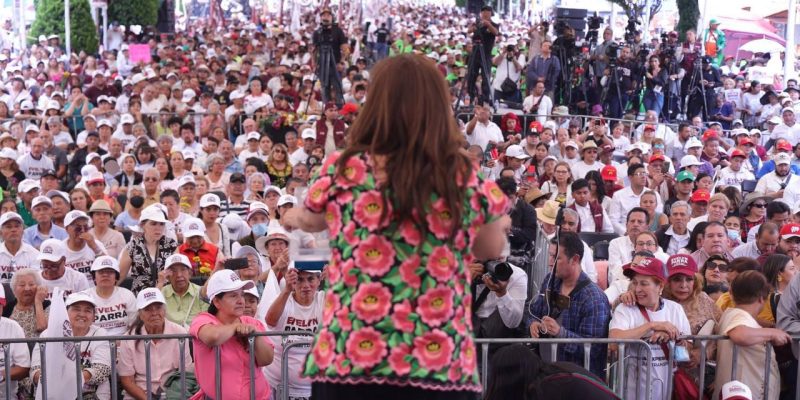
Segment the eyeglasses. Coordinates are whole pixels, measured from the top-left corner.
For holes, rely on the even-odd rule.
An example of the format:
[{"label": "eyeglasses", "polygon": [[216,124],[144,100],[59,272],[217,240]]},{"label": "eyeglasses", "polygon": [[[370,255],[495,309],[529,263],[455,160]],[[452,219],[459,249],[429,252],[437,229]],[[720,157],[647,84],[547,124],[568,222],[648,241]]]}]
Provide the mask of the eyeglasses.
[{"label": "eyeglasses", "polygon": [[85,232],[83,231],[88,231],[89,229],[88,225],[74,225],[74,229],[76,233]]},{"label": "eyeglasses", "polygon": [[707,265],[707,269],[717,269],[721,272],[728,272],[729,268],[727,263],[719,262],[709,262]]},{"label": "eyeglasses", "polygon": [[767,205],[764,203],[755,203],[751,206],[758,208],[765,208]]}]

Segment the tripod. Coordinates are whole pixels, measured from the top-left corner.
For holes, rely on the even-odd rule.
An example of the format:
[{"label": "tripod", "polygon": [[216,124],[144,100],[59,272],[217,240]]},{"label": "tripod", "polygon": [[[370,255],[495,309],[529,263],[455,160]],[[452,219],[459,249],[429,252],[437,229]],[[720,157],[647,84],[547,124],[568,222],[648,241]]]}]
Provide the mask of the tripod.
[{"label": "tripod", "polygon": [[625,108],[622,103],[622,99],[621,92],[619,87],[620,83],[619,75],[615,60],[609,63],[610,74],[609,79],[606,86],[603,90],[602,96],[602,104],[606,104],[609,100],[609,93],[612,83],[616,92],[616,100],[620,115],[609,115],[610,117],[615,118],[620,118],[625,112]]},{"label": "tripod", "polygon": [[703,79],[702,71],[701,58],[699,56],[694,62],[694,66],[692,76],[689,83],[687,93],[687,99],[684,105],[684,114],[688,119],[695,116],[694,115],[690,116],[688,114],[689,103],[693,103],[693,97],[698,92],[702,99],[702,106],[703,120],[708,121],[708,105],[707,103],[705,89],[701,83]]},{"label": "tripod", "polygon": [[[665,122],[670,122],[675,112],[675,108],[673,105],[674,100],[673,91],[673,85],[677,85],[677,81],[674,81],[668,77],[677,74],[676,69],[676,63],[671,57],[667,65],[668,79],[668,84],[666,85],[665,104],[665,108],[662,108],[662,113]],[[678,91],[680,91],[680,87],[677,87]]]},{"label": "tripod", "polygon": [[[316,77],[312,87],[316,85],[317,81],[321,81],[321,91],[323,103],[333,100],[339,108],[344,104],[342,83],[336,68],[336,63],[331,45],[321,45],[319,54],[317,68],[315,72]],[[332,100],[331,98],[331,89],[336,90]]]},{"label": "tripod", "polygon": [[466,86],[462,85],[457,101],[455,105],[456,112],[462,103],[465,91],[469,94],[472,105],[478,104],[477,93],[477,80],[479,76],[478,69],[480,69],[482,81],[481,88],[481,100],[488,101],[491,105],[494,100],[493,93],[490,86],[491,71],[489,62],[482,44],[480,41],[473,41],[473,49],[469,57],[468,68],[466,78]]}]

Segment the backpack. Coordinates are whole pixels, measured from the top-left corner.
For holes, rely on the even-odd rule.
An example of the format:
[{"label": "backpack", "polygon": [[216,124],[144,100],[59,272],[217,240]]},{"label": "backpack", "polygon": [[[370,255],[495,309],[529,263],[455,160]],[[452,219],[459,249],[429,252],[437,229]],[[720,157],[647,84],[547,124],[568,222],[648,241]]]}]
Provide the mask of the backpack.
[{"label": "backpack", "polygon": [[544,363],[539,370],[538,376],[529,389],[530,399],[565,400],[583,400],[587,399],[598,400],[620,400],[621,398],[617,395],[599,378],[587,370],[575,364],[567,362]]}]

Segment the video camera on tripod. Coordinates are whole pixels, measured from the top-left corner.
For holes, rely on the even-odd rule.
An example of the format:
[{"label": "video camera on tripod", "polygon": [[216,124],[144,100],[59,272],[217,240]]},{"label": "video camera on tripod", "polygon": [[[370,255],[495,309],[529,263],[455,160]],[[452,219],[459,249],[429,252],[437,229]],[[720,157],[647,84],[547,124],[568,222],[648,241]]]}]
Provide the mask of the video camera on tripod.
[{"label": "video camera on tripod", "polygon": [[634,43],[635,39],[635,36],[641,32],[637,29],[637,25],[641,24],[639,21],[633,18],[629,18],[628,22],[625,29],[624,40],[629,43]]}]

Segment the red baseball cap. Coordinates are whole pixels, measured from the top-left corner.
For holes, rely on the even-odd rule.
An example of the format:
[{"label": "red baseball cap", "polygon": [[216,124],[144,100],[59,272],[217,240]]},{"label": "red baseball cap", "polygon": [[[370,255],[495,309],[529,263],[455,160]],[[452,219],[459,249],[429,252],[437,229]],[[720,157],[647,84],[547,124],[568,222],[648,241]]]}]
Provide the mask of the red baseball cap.
[{"label": "red baseball cap", "polygon": [[776,145],[776,148],[780,151],[785,151],[790,152],[792,151],[792,147],[789,143],[785,141],[782,141]]},{"label": "red baseball cap", "polygon": [[710,140],[716,140],[720,139],[718,133],[714,130],[709,129],[705,131],[702,137],[703,142]]},{"label": "red baseball cap", "polygon": [[794,223],[789,223],[791,224],[786,224],[781,227],[780,234],[782,239],[787,239],[795,237],[800,237],[800,224]]},{"label": "red baseball cap", "polygon": [[747,158],[746,154],[742,151],[738,149],[734,149],[731,153],[730,157],[732,158],[737,157]]},{"label": "red baseball cap", "polygon": [[692,193],[690,200],[690,202],[695,203],[700,202],[704,202],[708,203],[710,200],[710,194],[707,190],[703,189],[698,189]]},{"label": "red baseball cap", "polygon": [[356,104],[352,103],[345,103],[340,111],[340,115],[355,114],[358,112],[358,107]]},{"label": "red baseball cap", "polygon": [[754,145],[753,141],[748,137],[743,137],[739,139],[739,145]]},{"label": "red baseball cap", "polygon": [[656,161],[665,161],[665,158],[663,154],[659,153],[656,153],[652,155],[649,160],[649,163],[652,163]]},{"label": "red baseball cap", "polygon": [[669,257],[667,264],[667,273],[669,277],[679,274],[690,276],[694,276],[698,271],[697,265],[694,259],[687,254],[677,254]]},{"label": "red baseball cap", "polygon": [[606,181],[611,181],[616,182],[617,180],[617,169],[612,166],[608,165],[604,167],[603,167],[601,171],[601,175],[603,180]]},{"label": "red baseball cap", "polygon": [[624,268],[623,272],[626,277],[631,278],[637,274],[649,276],[652,276],[663,282],[667,280],[664,274],[664,266],[662,262],[655,258],[648,257],[643,260],[637,265],[627,264]]},{"label": "red baseball cap", "polygon": [[532,132],[536,132],[538,133],[543,131],[543,127],[542,124],[537,121],[532,121],[529,125],[529,130]]},{"label": "red baseball cap", "polygon": [[650,130],[654,131],[656,130],[656,126],[652,124],[646,124],[643,130],[645,131]]}]

